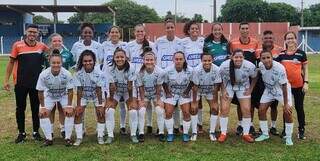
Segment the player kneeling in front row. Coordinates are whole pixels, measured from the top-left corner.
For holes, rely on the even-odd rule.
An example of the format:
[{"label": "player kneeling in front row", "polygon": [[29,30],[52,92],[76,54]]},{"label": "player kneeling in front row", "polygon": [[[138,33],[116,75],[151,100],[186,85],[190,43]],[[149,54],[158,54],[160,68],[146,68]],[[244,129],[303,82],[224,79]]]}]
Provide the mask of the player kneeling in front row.
[{"label": "player kneeling in front row", "polygon": [[213,64],[213,56],[205,52],[201,55],[201,63],[194,69],[193,74],[193,79],[194,84],[192,101],[191,106],[191,119],[192,135],[191,140],[196,142],[197,136],[197,124],[198,118],[197,111],[200,100],[201,102],[201,96],[206,99],[209,105],[211,114],[210,119],[210,141],[216,141],[215,131],[216,123],[218,116],[218,92],[221,82],[222,82],[219,71],[219,67]]},{"label": "player kneeling in front row", "polygon": [[40,125],[42,129],[46,139],[43,146],[49,146],[53,144],[52,135],[52,131],[50,119],[49,120],[51,110],[58,102],[61,104],[64,111],[65,117],[65,136],[66,146],[71,146],[72,144],[71,138],[74,121],[74,110],[72,105],[73,91],[73,81],[71,73],[62,67],[62,58],[60,54],[59,50],[55,49],[49,58],[50,62],[50,67],[43,71],[41,73],[38,80],[36,88],[38,91],[38,95],[40,103],[40,108],[39,112],[40,120]]},{"label": "player kneeling in front row", "polygon": [[97,65],[96,67],[96,57],[94,53],[90,50],[84,50],[81,54],[78,61],[77,71],[74,77],[75,85],[77,89],[77,105],[75,109],[75,130],[77,138],[73,145],[78,146],[82,143],[83,133],[83,125],[82,121],[84,116],[85,109],[90,101],[93,101],[96,109],[97,123],[97,134],[98,144],[104,144],[104,138],[103,140],[105,125],[105,112],[103,104],[102,105],[103,97],[102,87],[104,84],[104,79],[101,71]]},{"label": "player kneeling in front row", "polygon": [[289,83],[287,79],[286,72],[284,66],[277,62],[273,60],[272,53],[268,51],[262,51],[260,58],[261,62],[259,64],[259,68],[261,72],[263,81],[266,87],[263,93],[262,97],[260,101],[259,114],[260,126],[262,133],[259,137],[254,140],[257,141],[263,141],[269,139],[268,128],[267,118],[266,114],[269,106],[275,100],[277,100],[283,104],[283,113],[285,121],[285,131],[286,135],[285,137],[286,145],[293,145],[292,138],[291,139],[293,129],[292,110],[292,103],[291,88]]},{"label": "player kneeling in front row", "polygon": [[127,59],[125,50],[117,48],[114,53],[113,57],[112,64],[108,65],[104,65],[104,69],[103,70],[105,75],[109,76],[107,83],[109,83],[109,94],[105,104],[106,126],[108,134],[108,137],[106,141],[107,144],[111,144],[114,139],[114,132],[113,134],[115,124],[115,120],[114,115],[116,106],[122,97],[126,103],[128,108],[130,119],[129,121],[131,133],[131,139],[134,144],[139,142],[136,135],[138,123],[137,104],[137,100],[136,91],[133,83],[135,80],[135,72],[133,67],[129,63]]}]

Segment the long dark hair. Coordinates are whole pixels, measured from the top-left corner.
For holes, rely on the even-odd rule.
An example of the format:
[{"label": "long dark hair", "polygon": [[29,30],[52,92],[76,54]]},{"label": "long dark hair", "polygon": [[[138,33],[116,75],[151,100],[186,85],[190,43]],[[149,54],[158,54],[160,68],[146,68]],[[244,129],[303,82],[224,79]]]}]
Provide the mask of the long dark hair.
[{"label": "long dark hair", "polygon": [[[113,68],[117,68],[115,67],[117,66],[115,60],[115,55],[120,52],[124,53],[124,54],[126,58],[126,51],[123,49],[119,47],[118,46],[114,52],[112,61],[110,65],[108,66],[113,66]],[[126,72],[130,69],[130,65],[127,59],[125,61],[124,68],[124,72]]]},{"label": "long dark hair", "polygon": [[[204,41],[207,43],[208,42],[212,42],[214,40],[214,36],[212,32],[210,33],[212,34],[210,34],[206,37]],[[221,43],[228,43],[228,41],[224,35],[223,33],[221,36]],[[220,23],[213,23],[211,28],[211,32],[216,24],[217,25],[221,26],[222,30],[223,30],[222,24]]]},{"label": "long dark hair", "polygon": [[[153,55],[156,60],[156,57],[154,52],[153,52],[151,47],[148,46],[144,48],[143,51],[143,52],[140,56],[144,58],[146,55]],[[142,73],[145,71],[145,67],[146,69],[144,62],[143,65],[141,67],[139,72]]]},{"label": "long dark hair", "polygon": [[91,56],[94,62],[94,67],[96,63],[96,57],[93,51],[89,50],[84,50],[80,55],[80,56],[77,63],[77,71],[80,71],[82,69],[83,65],[82,63],[83,61],[84,56]]},{"label": "long dark hair", "polygon": [[187,22],[184,26],[183,31],[186,36],[190,36],[189,31],[191,27],[191,25],[196,24],[199,28],[200,30],[200,27],[198,23],[195,21],[194,20]]},{"label": "long dark hair", "polygon": [[[149,42],[146,37],[146,35],[145,35],[143,40],[142,43],[142,48],[140,49],[143,49],[148,46],[150,46]],[[139,24],[137,25],[136,25],[134,29],[136,30],[137,27],[143,27],[143,28],[145,32],[145,26],[144,28],[143,24]]]},{"label": "long dark hair", "polygon": [[[230,61],[229,68],[229,72],[231,83],[231,85],[234,86],[236,82],[235,73],[235,67],[234,62],[231,58]],[[235,54],[235,53],[239,53],[239,52],[243,54],[244,53],[242,49],[236,49],[232,52],[232,56],[236,55]]]},{"label": "long dark hair", "polygon": [[188,66],[186,60],[185,55],[182,51],[178,51],[173,54],[173,59],[176,55],[177,54],[182,54],[184,58],[183,69],[185,72]]}]

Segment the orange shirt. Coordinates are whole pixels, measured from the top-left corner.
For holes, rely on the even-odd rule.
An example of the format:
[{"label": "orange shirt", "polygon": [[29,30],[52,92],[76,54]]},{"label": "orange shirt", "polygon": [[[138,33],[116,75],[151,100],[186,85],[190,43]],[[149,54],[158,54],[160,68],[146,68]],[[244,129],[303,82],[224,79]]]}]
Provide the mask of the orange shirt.
[{"label": "orange shirt", "polygon": [[[274,46],[272,50],[271,51],[272,54],[275,59],[283,50],[284,49],[279,46],[274,44]],[[260,59],[260,53],[261,53],[263,49],[261,45],[258,50],[257,48],[256,55],[257,59]]]},{"label": "orange shirt", "polygon": [[251,62],[256,65],[256,59],[257,61],[256,53],[256,49],[257,51],[259,44],[258,46],[258,41],[256,39],[249,37],[249,41],[248,43],[244,43],[240,41],[240,38],[235,39],[231,41],[230,42],[230,53],[237,49],[242,49],[244,51],[244,55],[245,59]]},{"label": "orange shirt", "polygon": [[37,42],[36,45],[32,46],[29,45],[23,40],[14,43],[12,49],[10,57],[16,60],[14,64],[13,73],[13,80],[15,85],[17,85],[31,88],[35,88],[37,83],[38,77],[42,70],[44,65],[44,60],[45,60],[43,52],[48,50],[48,47],[44,44],[40,42]]}]

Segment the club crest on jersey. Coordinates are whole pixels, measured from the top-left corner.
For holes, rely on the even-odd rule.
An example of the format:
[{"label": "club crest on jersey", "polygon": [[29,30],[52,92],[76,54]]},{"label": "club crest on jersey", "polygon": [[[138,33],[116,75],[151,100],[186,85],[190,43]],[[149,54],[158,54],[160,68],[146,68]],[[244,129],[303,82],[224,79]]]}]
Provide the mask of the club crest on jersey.
[{"label": "club crest on jersey", "polygon": [[161,59],[161,61],[172,61],[173,59],[173,55],[163,55]]},{"label": "club crest on jersey", "polygon": [[199,53],[195,53],[197,54],[192,54],[188,55],[187,60],[196,60],[201,58],[201,54]]}]

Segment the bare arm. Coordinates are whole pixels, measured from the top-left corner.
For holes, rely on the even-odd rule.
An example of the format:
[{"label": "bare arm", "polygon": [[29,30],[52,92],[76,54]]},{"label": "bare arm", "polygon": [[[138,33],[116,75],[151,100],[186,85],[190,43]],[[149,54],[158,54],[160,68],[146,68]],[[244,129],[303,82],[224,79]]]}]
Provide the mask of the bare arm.
[{"label": "bare arm", "polygon": [[40,104],[40,108],[43,107],[44,107],[44,91],[38,91],[38,96]]},{"label": "bare arm", "polygon": [[66,106],[72,106],[73,93],[73,89],[68,89],[68,105]]},{"label": "bare arm", "polygon": [[8,91],[10,90],[9,80],[13,70],[15,59],[10,57],[10,59],[8,63],[6,68],[6,72],[4,82],[3,88]]}]

